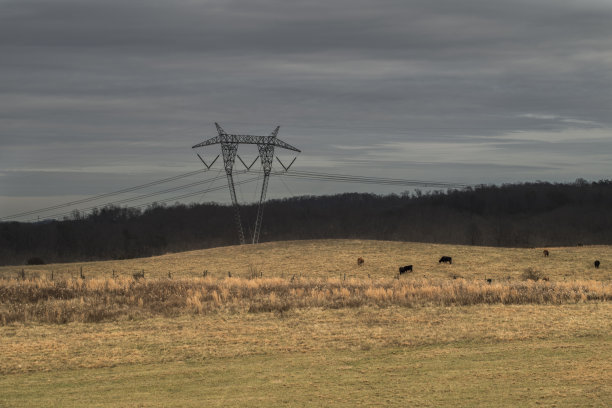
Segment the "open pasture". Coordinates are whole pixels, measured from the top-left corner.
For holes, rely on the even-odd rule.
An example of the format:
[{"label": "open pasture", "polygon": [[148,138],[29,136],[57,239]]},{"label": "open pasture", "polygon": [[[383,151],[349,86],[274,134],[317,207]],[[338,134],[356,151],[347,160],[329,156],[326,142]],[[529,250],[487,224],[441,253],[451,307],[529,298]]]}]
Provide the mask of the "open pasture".
[{"label": "open pasture", "polygon": [[[0,268],[0,297],[0,407],[61,406],[123,407],[184,406],[610,406],[612,402],[612,284],[610,280],[612,249],[606,246],[548,248],[551,256],[544,258],[541,249],[515,249],[354,240],[315,240],[228,247],[131,260]],[[412,264],[415,270],[396,279],[398,266]],[[525,281],[526,270],[550,280]],[[454,257],[452,265],[437,263],[442,255]],[[135,280],[131,274],[145,270],[145,279]],[[14,279],[23,267],[27,280]],[[602,261],[599,270],[592,265],[594,258]],[[362,267],[357,265],[358,256],[365,258]],[[85,280],[77,279],[82,267]],[[52,270],[56,280],[47,279]]]},{"label": "open pasture", "polygon": [[[549,247],[550,257],[543,257],[543,248],[501,248],[386,241],[360,240],[306,240],[265,243],[256,245],[232,246],[170,254],[148,258],[95,262],[84,262],[30,266],[10,266],[0,267],[0,277],[15,277],[23,270],[28,275],[51,276],[78,277],[82,268],[85,277],[109,277],[115,274],[129,276],[144,270],[146,277],[201,277],[205,271],[211,276],[217,278],[231,276],[244,278],[256,275],[267,277],[285,277],[300,276],[310,278],[352,277],[357,278],[386,278],[396,276],[399,266],[414,265],[414,272],[405,277],[447,278],[455,276],[467,279],[521,279],[526,270],[530,269],[553,280],[568,280],[581,279],[608,280],[612,278],[612,246]],[[437,263],[441,256],[452,256],[452,265]],[[601,267],[595,268],[593,264],[595,260],[601,260]],[[356,265],[359,257],[365,259],[362,266]]]},{"label": "open pasture", "polygon": [[61,406],[124,407],[207,406],[448,406],[609,406],[612,401],[612,373],[609,368],[612,357],[612,304],[596,302],[567,305],[485,305],[450,307],[374,307],[296,310],[280,315],[273,313],[240,314],[222,313],[99,323],[39,324],[17,324],[0,327],[0,402],[2,407]]}]

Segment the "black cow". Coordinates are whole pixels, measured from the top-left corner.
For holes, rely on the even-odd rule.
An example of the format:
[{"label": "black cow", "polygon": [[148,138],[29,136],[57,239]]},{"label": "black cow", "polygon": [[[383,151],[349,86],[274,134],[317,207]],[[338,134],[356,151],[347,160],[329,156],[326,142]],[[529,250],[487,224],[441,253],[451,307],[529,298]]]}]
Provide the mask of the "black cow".
[{"label": "black cow", "polygon": [[445,263],[452,264],[452,257],[446,256],[442,256],[439,261],[439,263]]},{"label": "black cow", "polygon": [[599,268],[600,264],[600,261],[599,260],[595,260],[594,264],[595,268]]},{"label": "black cow", "polygon": [[549,257],[549,251],[547,250],[543,250],[543,256],[545,257]]},{"label": "black cow", "polygon": [[408,272],[413,272],[413,265],[406,265],[408,266],[399,267],[399,273],[400,275],[405,273]]}]

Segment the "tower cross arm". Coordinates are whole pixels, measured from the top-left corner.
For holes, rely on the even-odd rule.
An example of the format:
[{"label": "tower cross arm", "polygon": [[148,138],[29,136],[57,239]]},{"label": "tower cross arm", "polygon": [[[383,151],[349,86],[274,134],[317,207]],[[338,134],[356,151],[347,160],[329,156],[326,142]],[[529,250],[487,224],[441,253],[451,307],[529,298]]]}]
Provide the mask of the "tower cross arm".
[{"label": "tower cross arm", "polygon": [[230,143],[235,144],[247,144],[266,145],[270,145],[294,151],[301,152],[300,150],[289,144],[279,139],[275,135],[265,136],[230,134],[222,134],[217,136],[213,137],[193,146],[192,148],[196,148],[216,144]]},{"label": "tower cross arm", "polygon": [[276,135],[277,129],[272,135],[268,136],[242,135],[227,135],[228,141],[232,141],[243,144],[271,145],[273,146],[282,148],[298,152],[302,152],[300,150],[293,146],[277,138]]},{"label": "tower cross arm", "polygon": [[290,150],[298,152],[302,151],[293,146],[281,140],[274,137],[269,143],[277,147],[279,147]]},{"label": "tower cross arm", "polygon": [[220,136],[215,136],[200,143],[193,146],[192,147],[192,148],[196,148],[200,147],[207,146],[220,143],[221,141]]}]

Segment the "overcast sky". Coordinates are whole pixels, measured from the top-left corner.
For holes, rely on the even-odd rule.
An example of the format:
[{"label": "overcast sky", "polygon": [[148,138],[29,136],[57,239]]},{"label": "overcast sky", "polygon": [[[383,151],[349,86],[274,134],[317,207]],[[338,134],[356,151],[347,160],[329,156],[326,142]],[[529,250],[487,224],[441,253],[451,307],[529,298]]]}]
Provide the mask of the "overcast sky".
[{"label": "overcast sky", "polygon": [[[280,124],[279,138],[303,150],[292,169],[360,175],[477,184],[543,180],[550,181],[596,180],[612,178],[612,0],[420,0],[313,0],[298,2],[275,0],[51,0],[0,0],[0,217],[153,181],[203,168],[190,146],[216,135],[215,120],[230,133],[268,134]],[[352,184],[346,185],[288,180],[270,184],[271,197],[344,191],[403,192],[403,188]],[[224,189],[215,194],[201,195],[186,201],[228,201],[229,193]],[[243,201],[256,197],[255,186],[239,190]],[[220,149],[216,146],[199,151],[207,158],[214,158]],[[245,158],[257,155],[244,149]]]}]

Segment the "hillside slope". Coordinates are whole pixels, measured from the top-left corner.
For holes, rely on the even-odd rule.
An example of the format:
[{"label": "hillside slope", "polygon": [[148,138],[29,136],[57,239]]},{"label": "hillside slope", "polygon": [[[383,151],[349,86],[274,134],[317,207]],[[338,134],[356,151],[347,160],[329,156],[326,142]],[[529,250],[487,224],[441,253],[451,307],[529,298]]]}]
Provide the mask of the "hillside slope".
[{"label": "hillside slope", "polygon": [[[15,277],[23,270],[28,275],[50,276],[51,272],[56,276],[78,276],[82,270],[85,277],[108,277],[114,275],[130,275],[144,270],[146,277],[177,277],[202,276],[205,272],[212,277],[224,277],[230,274],[235,277],[249,277],[255,275],[266,277],[285,277],[300,276],[307,277],[374,278],[391,277],[397,275],[399,266],[412,265],[414,272],[407,277],[450,278],[454,276],[469,279],[521,279],[523,274],[530,269],[551,279],[587,279],[606,280],[612,278],[612,246],[548,247],[551,256],[543,257],[542,248],[507,248],[369,240],[305,240],[263,243],[256,245],[231,246],[168,254],[146,258],[110,261],[66,263],[37,266],[10,266],[0,267],[0,276]],[[438,263],[442,255],[453,257],[452,265]],[[357,266],[357,257],[364,257],[364,266]],[[601,266],[597,269],[592,265],[595,259],[600,260]]]}]

